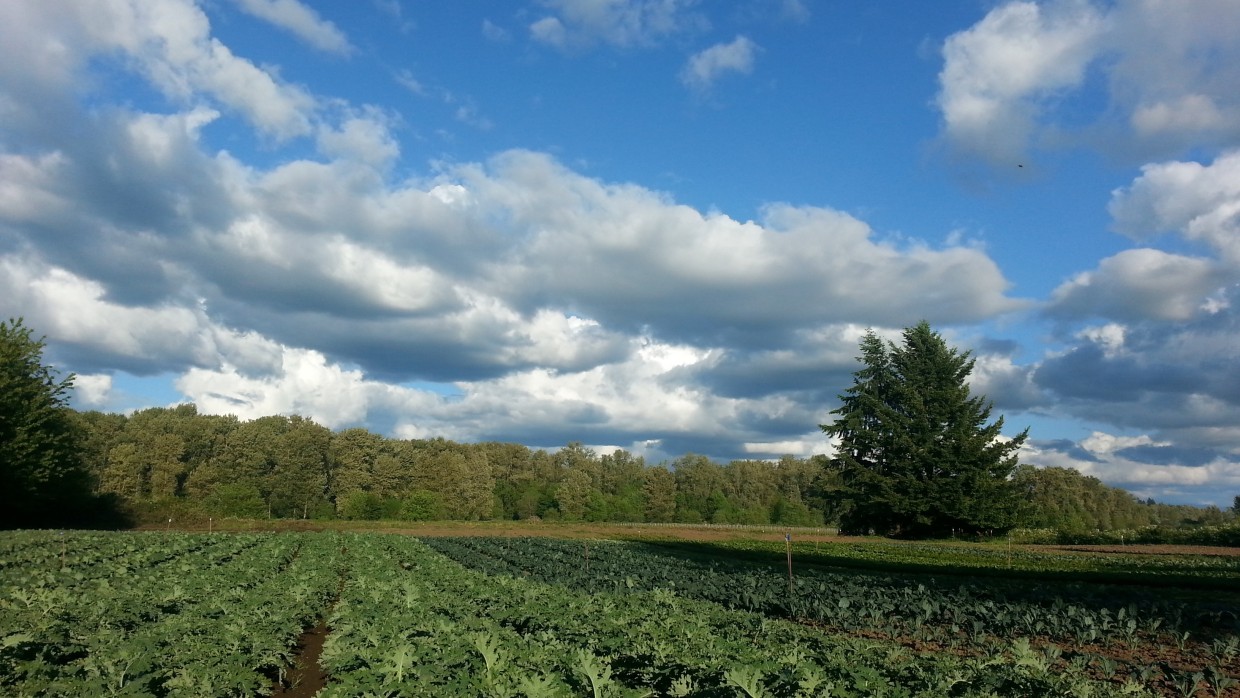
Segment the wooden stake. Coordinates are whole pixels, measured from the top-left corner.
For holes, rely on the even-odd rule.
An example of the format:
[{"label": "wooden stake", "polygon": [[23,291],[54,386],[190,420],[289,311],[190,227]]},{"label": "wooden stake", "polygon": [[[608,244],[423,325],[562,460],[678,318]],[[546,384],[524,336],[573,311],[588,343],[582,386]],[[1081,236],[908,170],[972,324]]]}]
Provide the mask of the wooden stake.
[{"label": "wooden stake", "polygon": [[790,598],[793,593],[793,576],[792,563],[791,540],[791,536],[790,532],[786,532],[785,536],[787,561],[789,585],[789,592]]}]

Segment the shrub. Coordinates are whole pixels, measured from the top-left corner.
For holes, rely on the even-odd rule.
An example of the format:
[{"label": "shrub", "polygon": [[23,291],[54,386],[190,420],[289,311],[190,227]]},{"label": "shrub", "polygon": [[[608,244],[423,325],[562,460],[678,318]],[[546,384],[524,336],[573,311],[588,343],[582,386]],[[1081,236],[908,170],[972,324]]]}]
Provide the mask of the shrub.
[{"label": "shrub", "polygon": [[439,495],[433,492],[422,490],[415,490],[402,501],[399,513],[399,518],[408,521],[427,521],[439,519],[441,515],[441,504]]},{"label": "shrub", "polygon": [[342,502],[338,502],[339,515],[344,519],[353,520],[379,520],[383,513],[383,503],[381,498],[374,493],[362,491],[354,491],[345,496]]}]

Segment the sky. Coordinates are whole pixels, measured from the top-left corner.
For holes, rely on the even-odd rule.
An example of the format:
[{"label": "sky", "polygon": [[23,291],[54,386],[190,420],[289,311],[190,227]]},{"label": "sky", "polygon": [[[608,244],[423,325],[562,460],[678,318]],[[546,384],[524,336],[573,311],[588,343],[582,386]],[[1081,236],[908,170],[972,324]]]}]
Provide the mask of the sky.
[{"label": "sky", "polygon": [[902,0],[515,0],[508,2],[397,0],[11,0],[0,4],[0,317],[20,317],[47,340],[46,359],[75,376],[74,407],[124,412],[191,401],[207,414],[302,414],[334,429],[361,426],[392,437],[515,442],[550,450],[575,441],[604,452],[621,447],[657,463],[695,452],[723,461],[832,452],[821,429],[857,370],[858,341],[869,328],[890,339],[923,319],[976,360],[970,388],[991,400],[1009,438],[1029,427],[1022,463],[1069,467],[1157,501],[1230,506],[1240,489],[1240,3],[1233,0],[941,0],[929,8]]}]

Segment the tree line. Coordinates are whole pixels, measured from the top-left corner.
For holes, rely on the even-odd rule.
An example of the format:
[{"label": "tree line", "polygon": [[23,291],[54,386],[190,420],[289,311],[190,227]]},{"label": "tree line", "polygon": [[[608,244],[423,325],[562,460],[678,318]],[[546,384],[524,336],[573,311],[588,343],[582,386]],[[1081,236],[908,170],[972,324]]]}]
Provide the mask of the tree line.
[{"label": "tree line", "polygon": [[334,431],[303,417],[270,416],[244,422],[233,416],[202,415],[188,403],[171,408],[151,408],[128,415],[84,411],[73,415],[82,438],[82,459],[99,494],[111,495],[152,516],[171,511],[217,516],[433,520],[528,519],[587,521],[774,523],[797,526],[822,524],[833,476],[824,458],[734,461],[724,465],[691,453],[666,464],[653,465],[623,449],[600,454],[575,442],[553,451],[500,442],[465,444],[443,439],[391,439],[358,427]]},{"label": "tree line", "polygon": [[[859,371],[831,429],[843,436],[836,456],[719,462],[693,453],[656,465],[623,449],[600,454],[576,442],[553,451],[500,442],[463,444],[444,439],[391,439],[358,427],[334,431],[302,416],[270,416],[246,421],[231,415],[203,415],[191,404],[121,414],[72,410],[67,404],[73,376],[60,377],[41,361],[43,346],[19,320],[0,324],[0,498],[0,526],[121,525],[126,522],[202,519],[206,517],[439,520],[528,519],[586,521],[770,524],[790,526],[839,525],[852,532],[907,533],[908,528],[978,530],[987,523],[999,531],[1017,525],[1076,530],[1225,522],[1233,512],[1148,502],[1069,469],[1017,466],[1006,441],[995,447],[988,405],[948,385],[932,403],[956,406],[935,417],[899,405],[915,393],[890,391],[876,403],[874,385],[901,376],[884,374],[907,348],[884,345],[871,335],[862,346],[867,368]],[[930,431],[923,437],[937,447],[919,450],[878,425],[897,411],[908,424],[959,431],[966,443],[948,447]],[[944,374],[951,383],[967,373],[967,357],[945,349],[937,335],[914,328],[929,355],[950,364]],[[962,493],[985,492],[985,501],[954,501]],[[957,484],[938,484],[929,474],[937,477],[974,483],[965,491]],[[986,482],[966,469],[987,468]]]}]

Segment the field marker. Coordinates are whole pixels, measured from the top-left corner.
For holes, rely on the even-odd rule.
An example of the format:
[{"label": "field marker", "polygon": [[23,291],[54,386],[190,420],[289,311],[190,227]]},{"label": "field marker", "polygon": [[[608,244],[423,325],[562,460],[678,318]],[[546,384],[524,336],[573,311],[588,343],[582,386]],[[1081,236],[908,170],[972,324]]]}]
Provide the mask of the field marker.
[{"label": "field marker", "polygon": [[786,531],[785,536],[789,584],[789,596],[793,595],[793,579],[792,562],[791,539],[791,533]]}]

